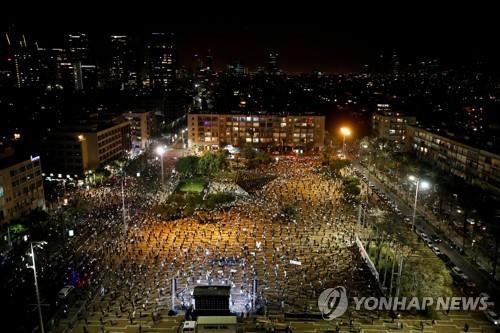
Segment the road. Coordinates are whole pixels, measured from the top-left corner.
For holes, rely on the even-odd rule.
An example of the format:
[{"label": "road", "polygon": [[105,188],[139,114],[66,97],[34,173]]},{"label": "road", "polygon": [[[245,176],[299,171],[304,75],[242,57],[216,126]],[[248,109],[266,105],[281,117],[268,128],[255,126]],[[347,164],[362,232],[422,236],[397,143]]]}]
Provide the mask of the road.
[{"label": "road", "polygon": [[[448,256],[454,264],[462,270],[470,279],[476,283],[477,289],[481,292],[486,292],[494,298],[498,299],[500,295],[500,287],[495,284],[491,279],[481,272],[460,254],[456,250],[451,248],[446,242],[442,242],[438,246],[442,252]],[[388,189],[389,188],[375,177],[365,168],[358,163],[353,163],[356,169],[366,176],[372,184],[382,192],[393,202],[395,202],[401,211],[405,216],[412,216],[413,212],[413,208],[407,204],[398,196]],[[415,228],[423,231],[432,238],[435,236],[440,237],[435,231],[435,227],[422,218],[417,214],[415,221]]]}]

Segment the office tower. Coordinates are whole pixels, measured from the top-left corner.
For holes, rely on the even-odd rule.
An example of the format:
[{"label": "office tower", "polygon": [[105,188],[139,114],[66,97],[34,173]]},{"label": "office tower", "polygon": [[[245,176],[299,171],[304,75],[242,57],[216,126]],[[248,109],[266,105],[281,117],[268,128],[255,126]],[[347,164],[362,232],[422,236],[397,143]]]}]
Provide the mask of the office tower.
[{"label": "office tower", "polygon": [[6,48],[7,55],[6,58],[7,71],[9,72],[9,76],[13,76],[14,80],[12,82],[16,88],[32,88],[39,87],[40,83],[40,58],[38,54],[38,45],[32,42],[28,43],[25,35],[17,33],[15,27],[11,26],[5,34]]},{"label": "office tower", "polygon": [[[75,90],[82,90],[85,88],[91,88],[98,82],[93,78],[97,76],[95,65],[92,64],[89,51],[89,42],[87,34],[83,33],[71,33],[66,36],[66,46],[68,54],[68,58],[72,72],[73,80],[73,86]],[[84,84],[87,83],[87,86]]]},{"label": "office tower", "polygon": [[134,53],[131,48],[129,36],[121,35],[110,35],[110,57],[109,80],[112,86],[117,86],[123,89],[135,85],[137,77],[137,73],[135,68]]},{"label": "office tower", "polygon": [[174,35],[173,33],[152,33],[147,46],[147,65],[149,73],[149,85],[151,89],[158,92],[171,90],[171,89],[176,77],[176,51]]},{"label": "office tower", "polygon": [[89,42],[87,34],[83,33],[71,33],[66,36],[67,49],[69,58],[71,62],[78,61],[86,64],[90,63],[89,46]]},{"label": "office tower", "polygon": [[204,67],[206,72],[208,73],[212,73],[214,69],[214,62],[213,57],[211,53],[211,50],[208,50],[208,54],[205,56],[204,63]]},{"label": "office tower", "polygon": [[399,75],[400,69],[400,59],[398,51],[395,49],[393,49],[392,52],[391,60],[392,64],[392,71],[395,76]]},{"label": "office tower", "polygon": [[238,76],[242,76],[246,74],[248,74],[248,69],[238,60],[236,60],[232,62],[227,66],[227,72],[231,75]]},{"label": "office tower", "polygon": [[268,74],[275,75],[280,74],[280,71],[278,65],[278,58],[279,54],[277,52],[271,51],[268,55],[268,61],[267,66]]}]

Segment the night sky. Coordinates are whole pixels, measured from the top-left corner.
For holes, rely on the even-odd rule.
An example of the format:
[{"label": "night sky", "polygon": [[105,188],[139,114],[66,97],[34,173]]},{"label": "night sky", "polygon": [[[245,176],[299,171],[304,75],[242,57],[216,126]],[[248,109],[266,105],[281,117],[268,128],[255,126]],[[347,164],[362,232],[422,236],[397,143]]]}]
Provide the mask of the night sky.
[{"label": "night sky", "polygon": [[[270,11],[260,19],[235,6],[225,8],[228,12],[211,9],[203,14],[199,11],[195,14],[183,8],[173,12],[151,11],[146,7],[137,8],[128,8],[125,13],[113,11],[111,7],[96,11],[89,9],[76,11],[79,15],[59,15],[52,13],[45,15],[4,15],[1,24],[2,32],[9,23],[13,23],[40,41],[41,46],[55,47],[62,46],[63,32],[88,31],[96,40],[105,33],[124,33],[140,35],[152,31],[170,31],[176,33],[180,65],[193,66],[194,54],[204,55],[210,49],[214,57],[216,69],[223,70],[233,59],[239,59],[252,70],[265,65],[267,51],[274,50],[280,53],[279,66],[289,72],[310,72],[313,68],[328,72],[348,72],[358,70],[365,64],[373,63],[381,51],[395,48],[399,51],[402,63],[411,62],[422,56],[439,58],[442,63],[469,63],[480,60],[496,63],[499,55],[496,49],[498,28],[490,11],[485,8],[476,9],[463,8],[459,14],[453,11],[457,8],[439,8],[421,3],[415,8],[409,7],[396,13],[382,10],[366,11],[361,14],[354,10],[332,10],[326,11],[305,9],[303,13],[295,11],[291,14],[278,10]],[[258,11],[266,12],[265,8],[257,7]],[[247,13],[242,17],[237,16],[243,12]]]}]

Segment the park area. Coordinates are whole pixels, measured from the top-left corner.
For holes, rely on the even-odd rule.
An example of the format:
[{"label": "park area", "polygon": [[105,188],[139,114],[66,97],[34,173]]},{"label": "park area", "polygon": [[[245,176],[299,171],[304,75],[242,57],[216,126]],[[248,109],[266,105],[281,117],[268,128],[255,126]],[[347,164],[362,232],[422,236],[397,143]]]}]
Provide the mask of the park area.
[{"label": "park area", "polygon": [[178,188],[177,189],[178,192],[187,193],[200,193],[204,190],[208,183],[208,181],[202,178],[194,178],[190,179],[182,180],[179,184]]}]

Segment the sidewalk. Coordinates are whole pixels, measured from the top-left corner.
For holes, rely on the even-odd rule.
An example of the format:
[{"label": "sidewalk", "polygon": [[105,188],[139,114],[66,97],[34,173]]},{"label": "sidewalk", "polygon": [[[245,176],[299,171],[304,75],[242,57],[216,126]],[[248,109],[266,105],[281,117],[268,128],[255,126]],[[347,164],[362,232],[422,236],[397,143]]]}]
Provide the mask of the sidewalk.
[{"label": "sidewalk", "polygon": [[[456,250],[452,249],[444,242],[438,245],[452,260],[454,264],[461,268],[468,276],[478,284],[480,291],[485,291],[489,290],[493,295],[500,295],[500,289],[497,282],[488,275],[480,271],[478,266],[470,262],[470,258],[460,255]],[[406,193],[403,193],[388,186],[396,187],[385,178],[381,179],[361,165],[354,162],[354,166],[364,173],[368,175],[371,181],[384,190],[388,194],[392,196],[391,200],[399,203],[400,209],[407,212],[407,215],[411,215],[413,211],[413,202],[409,203]],[[438,229],[435,224],[436,219],[428,219],[424,216],[417,216],[422,213],[421,209],[417,209],[416,226],[419,225],[418,220],[424,223],[421,225],[430,230],[424,230],[431,236],[433,234],[437,234],[444,239],[448,239],[448,234],[444,235],[442,232],[438,232]]]},{"label": "sidewalk", "polygon": [[[463,241],[462,237],[455,232],[447,223],[443,223],[443,220],[439,218],[424,207],[417,205],[417,213],[433,226],[435,232],[445,239],[447,239],[462,247]],[[464,248],[465,252],[462,256],[478,269],[482,269],[488,272],[491,268],[491,260],[478,250],[473,251],[470,247]],[[412,207],[413,207],[413,201],[409,201],[408,193],[400,189],[400,187],[389,181],[386,176],[383,178],[384,184],[389,185],[391,191],[396,193],[404,203]],[[496,277],[497,281],[500,277],[500,272],[497,272]],[[375,173],[375,177],[381,182],[381,178]]]}]

